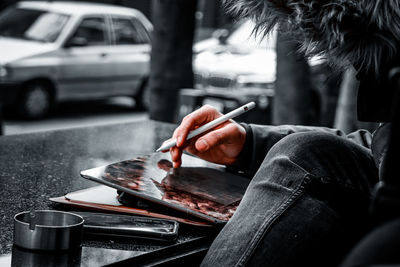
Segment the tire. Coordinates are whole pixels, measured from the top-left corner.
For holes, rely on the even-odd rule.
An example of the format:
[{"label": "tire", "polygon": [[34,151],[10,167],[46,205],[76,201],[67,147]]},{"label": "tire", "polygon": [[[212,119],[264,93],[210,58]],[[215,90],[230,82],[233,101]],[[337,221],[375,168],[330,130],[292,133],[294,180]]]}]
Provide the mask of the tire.
[{"label": "tire", "polygon": [[2,118],[3,110],[1,102],[0,105],[0,135],[3,135],[4,132],[3,127],[3,116]]},{"label": "tire", "polygon": [[43,82],[33,82],[29,83],[25,86],[19,99],[18,107],[18,113],[23,117],[29,119],[37,119],[42,118],[48,115],[53,105],[53,100],[50,89],[49,85]]},{"label": "tire", "polygon": [[139,92],[133,97],[135,101],[135,110],[143,111],[148,109],[149,99],[148,80],[148,78],[144,78],[140,86]]}]

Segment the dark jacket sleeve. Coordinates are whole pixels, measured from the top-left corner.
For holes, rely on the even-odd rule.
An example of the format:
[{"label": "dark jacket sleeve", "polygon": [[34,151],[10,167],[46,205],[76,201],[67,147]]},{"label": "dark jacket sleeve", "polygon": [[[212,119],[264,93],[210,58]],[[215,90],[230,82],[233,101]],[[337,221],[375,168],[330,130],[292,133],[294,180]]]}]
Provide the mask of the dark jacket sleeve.
[{"label": "dark jacket sleeve", "polygon": [[364,147],[370,148],[371,142],[371,134],[365,130],[360,130],[346,136],[341,130],[334,129],[323,127],[302,126],[284,125],[276,126],[266,125],[246,124],[242,123],[241,125],[246,129],[246,140],[244,148],[240,154],[236,163],[232,166],[228,166],[228,170],[241,173],[248,177],[252,177],[258,169],[271,147],[284,137],[293,133],[317,131],[329,133],[338,136],[346,137]]}]

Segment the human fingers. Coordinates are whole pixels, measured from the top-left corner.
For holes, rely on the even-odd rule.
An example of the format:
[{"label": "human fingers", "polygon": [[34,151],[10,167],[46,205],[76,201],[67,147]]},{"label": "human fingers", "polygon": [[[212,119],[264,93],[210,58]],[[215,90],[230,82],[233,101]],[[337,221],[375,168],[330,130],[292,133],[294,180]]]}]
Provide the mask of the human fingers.
[{"label": "human fingers", "polygon": [[177,147],[182,147],[190,131],[191,131],[200,126],[223,115],[213,107],[209,105],[204,105],[199,109],[184,117],[180,126],[176,130]]},{"label": "human fingers", "polygon": [[[171,159],[173,164],[173,168],[178,168],[181,164],[182,149],[181,149],[176,146],[169,148]],[[170,140],[174,138],[176,138],[178,129],[177,127],[174,131],[171,139],[168,140]]]},{"label": "human fingers", "polygon": [[195,144],[195,147],[198,151],[203,152],[208,150],[213,147],[221,144],[225,142],[228,137],[229,139],[229,135],[232,134],[233,130],[229,125],[226,125],[226,126],[209,132],[198,139],[197,140]]},{"label": "human fingers", "polygon": [[216,146],[223,144],[229,143],[233,143],[233,144],[237,141],[235,141],[238,137],[238,133],[241,129],[237,128],[242,126],[233,123],[227,123],[222,127],[217,129],[209,132],[198,139],[194,145],[195,145],[196,150],[201,151],[199,152],[204,152]]},{"label": "human fingers", "polygon": [[181,156],[182,158],[182,149],[181,149],[177,147],[172,147],[171,149],[170,147],[170,152],[173,165],[173,168],[177,168],[181,166],[182,161]]}]

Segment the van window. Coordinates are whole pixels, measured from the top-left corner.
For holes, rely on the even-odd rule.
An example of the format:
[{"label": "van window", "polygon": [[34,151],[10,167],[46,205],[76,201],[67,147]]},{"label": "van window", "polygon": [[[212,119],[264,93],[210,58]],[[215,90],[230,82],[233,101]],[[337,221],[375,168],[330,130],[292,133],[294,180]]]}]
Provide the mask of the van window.
[{"label": "van window", "polygon": [[16,8],[12,7],[7,9],[0,14],[0,36],[43,42],[54,42],[58,37],[69,18],[69,15],[39,10]]},{"label": "van window", "polygon": [[81,22],[72,38],[77,38],[75,37],[87,39],[86,40],[88,45],[90,46],[107,45],[107,37],[106,39],[107,29],[105,19],[102,17],[87,17],[89,18],[84,18]]},{"label": "van window", "polygon": [[121,18],[113,17],[112,20],[115,38],[115,45],[138,44],[144,44],[148,43],[148,38],[146,33],[140,28],[141,24],[140,25],[136,24],[141,22],[133,22],[132,19],[125,18]]},{"label": "van window", "polygon": [[137,19],[132,19],[133,24],[134,24],[138,31],[138,33],[140,37],[144,44],[145,43],[150,43],[149,33],[147,31],[141,22]]}]

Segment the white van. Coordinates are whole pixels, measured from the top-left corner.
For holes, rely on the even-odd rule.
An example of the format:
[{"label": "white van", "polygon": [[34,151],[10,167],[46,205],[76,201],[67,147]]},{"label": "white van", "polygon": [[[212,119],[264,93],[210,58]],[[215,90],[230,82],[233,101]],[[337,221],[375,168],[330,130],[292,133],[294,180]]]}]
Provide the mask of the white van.
[{"label": "white van", "polygon": [[102,4],[71,2],[63,2],[27,1],[18,3],[0,13],[0,101],[5,105],[12,105],[17,108],[18,112],[28,118],[39,118],[47,115],[55,103],[68,100],[99,99],[114,96],[132,96],[140,103],[150,69],[150,52],[151,48],[150,37],[152,30],[152,25],[142,13],[135,9]]}]

